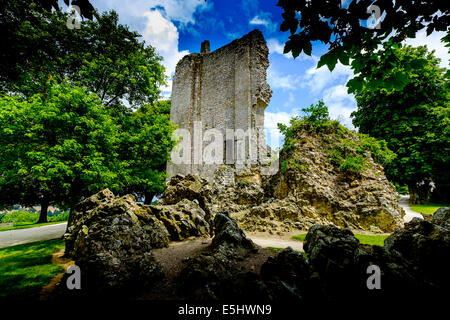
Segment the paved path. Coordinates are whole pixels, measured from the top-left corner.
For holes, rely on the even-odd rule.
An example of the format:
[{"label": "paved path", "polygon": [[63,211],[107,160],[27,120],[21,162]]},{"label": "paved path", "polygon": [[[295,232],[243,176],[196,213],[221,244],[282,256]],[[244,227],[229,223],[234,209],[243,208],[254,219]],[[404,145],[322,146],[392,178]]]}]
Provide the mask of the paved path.
[{"label": "paved path", "polygon": [[423,219],[422,215],[421,214],[411,210],[409,206],[409,195],[401,195],[400,198],[399,205],[404,209],[406,214],[405,215],[403,218],[405,223],[410,221],[415,217],[419,217],[417,218]]},{"label": "paved path", "polygon": [[262,247],[266,247],[283,248],[290,247],[294,250],[299,251],[304,251],[303,248],[303,243],[302,241],[294,240],[288,240],[273,238],[264,237],[264,238],[260,237],[256,237],[250,236],[250,239],[254,241],[253,242]]},{"label": "paved path", "polygon": [[62,237],[66,230],[67,223],[65,222],[63,223],[31,228],[15,230],[5,231],[0,232],[0,248],[21,244],[33,242],[38,241],[56,239]]}]

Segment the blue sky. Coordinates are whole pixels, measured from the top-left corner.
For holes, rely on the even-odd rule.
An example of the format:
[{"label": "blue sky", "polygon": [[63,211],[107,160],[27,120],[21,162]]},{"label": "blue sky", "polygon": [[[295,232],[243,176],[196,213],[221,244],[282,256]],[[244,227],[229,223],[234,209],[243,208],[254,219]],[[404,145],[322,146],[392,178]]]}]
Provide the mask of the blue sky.
[{"label": "blue sky", "polygon": [[[282,55],[283,46],[289,35],[287,32],[280,32],[279,27],[282,21],[282,9],[276,6],[277,0],[246,0],[240,1],[224,0],[92,0],[93,5],[100,11],[115,10],[119,13],[120,23],[129,25],[131,29],[139,32],[147,43],[155,47],[164,60],[168,76],[172,76],[177,62],[186,54],[199,52],[201,41],[210,40],[212,51],[246,34],[256,28],[262,31],[268,44],[270,66],[268,70],[268,81],[273,92],[272,100],[266,110],[265,121],[266,132],[272,135],[272,141],[268,135],[269,144],[276,148],[277,133],[276,126],[278,122],[287,123],[292,116],[300,114],[302,108],[323,99],[328,107],[332,117],[340,120],[346,126],[352,128],[350,113],[356,109],[354,96],[347,94],[345,84],[353,75],[349,67],[338,64],[332,73],[325,67],[315,69],[319,56],[327,51],[326,45],[319,43],[313,44],[312,56],[301,55],[294,60],[291,55]],[[411,39],[406,42],[412,45],[427,44],[428,48],[436,50],[436,55],[443,59],[442,66],[448,67],[449,56],[448,50],[439,42],[444,33],[434,33],[427,37],[424,32],[420,32],[415,39]],[[166,97],[170,97],[171,81],[163,90]]]}]

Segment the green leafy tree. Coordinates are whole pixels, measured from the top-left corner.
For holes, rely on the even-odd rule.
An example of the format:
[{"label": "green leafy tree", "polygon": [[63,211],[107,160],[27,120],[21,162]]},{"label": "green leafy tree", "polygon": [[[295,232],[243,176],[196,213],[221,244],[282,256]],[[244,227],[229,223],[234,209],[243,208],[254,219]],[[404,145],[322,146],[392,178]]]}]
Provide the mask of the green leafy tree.
[{"label": "green leafy tree", "polygon": [[322,100],[303,109],[304,117],[297,116],[290,119],[289,126],[279,123],[278,128],[285,138],[281,154],[281,167],[282,173],[291,168],[299,169],[306,172],[307,165],[298,163],[302,161],[295,154],[295,147],[300,139],[304,139],[305,135],[313,135],[320,138],[323,142],[322,147],[326,149],[329,156],[329,161],[343,172],[354,174],[360,174],[366,165],[366,158],[365,154],[369,152],[374,160],[381,165],[385,166],[395,159],[395,155],[387,146],[387,142],[381,139],[376,139],[365,134],[357,133],[346,128],[339,123],[339,121],[330,119],[328,109]]},{"label": "green leafy tree", "polygon": [[161,193],[164,189],[167,176],[165,172],[167,162],[170,156],[170,152],[175,145],[175,141],[171,138],[175,128],[170,121],[170,100],[156,102],[154,105],[144,105],[131,115],[124,116],[121,121],[121,136],[120,147],[118,151],[120,160],[127,163],[127,170],[125,186],[122,192],[134,194],[140,198],[145,198],[145,203],[150,204],[154,196]]},{"label": "green leafy tree", "polygon": [[[352,0],[348,1],[336,0],[279,0],[277,5],[284,9],[282,16],[284,20],[280,27],[280,31],[290,31],[290,36],[284,47],[284,53],[292,52],[293,57],[300,55],[302,51],[307,55],[311,55],[313,41],[320,41],[330,46],[327,52],[321,56],[317,67],[327,65],[331,72],[339,61],[345,65],[351,64],[356,76],[355,80],[347,84],[351,92],[357,91],[362,82],[366,82],[371,79],[372,64],[377,64],[377,60],[390,61],[391,67],[383,70],[392,76],[394,86],[398,89],[402,89],[405,84],[406,73],[392,73],[392,69],[396,69],[396,61],[390,58],[394,52],[405,38],[414,38],[417,32],[425,28],[428,35],[434,31],[442,31],[447,32],[450,24],[450,8],[446,1],[422,1],[362,0]],[[382,19],[368,27],[365,22],[369,17]],[[443,40],[449,44],[450,35],[448,34]],[[378,81],[371,84],[383,87]],[[380,45],[383,45],[383,50],[377,50]],[[375,13],[380,14],[376,18]]]},{"label": "green leafy tree", "polygon": [[[42,31],[42,27],[49,23],[44,21],[52,10],[59,10],[58,0],[0,0],[0,24],[2,32],[1,36],[2,48],[0,52],[0,57],[2,62],[0,65],[0,79],[2,84],[16,81],[18,77],[22,72],[22,68],[29,66],[32,61],[44,62],[54,56],[48,55],[51,51],[48,50],[52,41],[49,41],[53,33],[41,34],[41,37],[36,37],[37,31]],[[72,4],[79,7],[83,18],[93,19],[94,9],[88,0],[73,0],[75,1],[64,0],[66,5]],[[31,29],[32,34],[26,34],[27,29]]]},{"label": "green leafy tree", "polygon": [[72,88],[66,83],[51,85],[46,95],[37,94],[27,100],[14,96],[2,96],[0,101],[0,201],[2,205],[20,203],[26,205],[42,204],[39,222],[47,222],[47,207],[52,204],[62,207],[70,207],[84,196],[106,187],[118,191],[126,171],[122,171],[121,164],[117,159],[116,146],[120,138],[118,128],[109,113],[103,106],[97,95],[88,93],[85,89],[77,87]]},{"label": "green leafy tree", "polygon": [[160,63],[161,57],[156,54],[154,48],[139,39],[140,35],[119,23],[118,15],[113,11],[101,14],[94,11],[95,19],[82,21],[79,29],[70,29],[66,26],[70,14],[59,11],[48,11],[38,8],[34,2],[20,0],[15,2],[9,1],[1,7],[2,14],[8,17],[0,20],[2,29],[7,30],[6,48],[1,55],[2,61],[0,71],[0,90],[20,94],[28,98],[39,92],[45,93],[52,78],[58,81],[66,80],[75,85],[84,86],[98,95],[105,106],[123,111],[123,105],[138,107],[144,104],[152,104],[159,98],[161,85],[165,83],[164,67]]},{"label": "green leafy tree", "polygon": [[[450,160],[449,109],[449,91],[444,69],[439,68],[439,60],[432,53],[428,53],[426,47],[415,48],[409,46],[395,49],[391,58],[397,62],[396,67],[392,70],[389,61],[381,62],[372,65],[372,77],[363,82],[356,96],[358,108],[352,115],[354,124],[362,132],[387,141],[389,149],[393,150],[398,156],[387,168],[387,174],[390,179],[401,185],[407,184],[410,192],[412,203],[423,202],[429,197],[430,189],[430,184],[433,180],[437,185],[437,189],[448,188]],[[391,73],[399,73],[408,75],[402,79],[404,86],[400,91],[392,83]],[[386,84],[383,89],[369,84],[375,81]]]}]

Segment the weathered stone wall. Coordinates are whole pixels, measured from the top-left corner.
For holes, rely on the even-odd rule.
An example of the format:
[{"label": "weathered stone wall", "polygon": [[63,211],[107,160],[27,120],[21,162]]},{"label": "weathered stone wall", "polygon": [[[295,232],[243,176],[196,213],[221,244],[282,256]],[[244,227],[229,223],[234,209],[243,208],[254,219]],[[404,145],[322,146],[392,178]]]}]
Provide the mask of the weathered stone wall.
[{"label": "weathered stone wall", "polygon": [[[177,150],[178,154],[189,151],[190,155],[184,162],[168,163],[167,170],[169,176],[193,173],[212,181],[215,169],[224,164],[232,164],[238,171],[248,169],[253,165],[258,165],[261,154],[266,150],[264,131],[264,111],[268,104],[272,93],[266,81],[266,70],[269,64],[268,57],[268,48],[261,32],[254,30],[240,39],[234,41],[227,45],[209,53],[209,42],[202,43],[202,53],[195,53],[184,57],[177,65],[173,81],[171,119],[180,129],[186,129],[190,134],[190,139],[183,136],[184,142],[190,146],[190,150]],[[205,164],[203,155],[209,143],[215,140],[210,137],[200,135],[209,129],[218,129],[223,136],[223,148],[222,163]],[[252,133],[244,135],[250,128]]]}]

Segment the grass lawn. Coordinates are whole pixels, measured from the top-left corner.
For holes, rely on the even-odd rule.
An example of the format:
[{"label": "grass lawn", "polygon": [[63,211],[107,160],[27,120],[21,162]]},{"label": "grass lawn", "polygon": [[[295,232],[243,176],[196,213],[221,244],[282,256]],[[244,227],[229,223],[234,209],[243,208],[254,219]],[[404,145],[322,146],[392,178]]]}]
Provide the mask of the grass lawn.
[{"label": "grass lawn", "polygon": [[[359,240],[361,244],[366,244],[373,245],[384,246],[384,240],[389,236],[387,235],[374,235],[358,234],[354,234],[357,239]],[[300,234],[292,237],[293,239],[301,241],[305,241],[306,233],[302,234]]]},{"label": "grass lawn", "polygon": [[37,298],[39,293],[43,287],[49,283],[52,278],[64,270],[62,266],[52,264],[51,262],[53,253],[64,248],[64,240],[56,240],[42,241],[20,245],[0,249],[0,298],[17,298],[24,299]]},{"label": "grass lawn", "polygon": [[66,221],[60,221],[56,222],[50,222],[37,224],[35,223],[25,223],[17,225],[10,227],[4,227],[0,228],[0,232],[2,231],[6,231],[13,230],[30,228],[51,225],[56,224],[63,223]]},{"label": "grass lawn", "polygon": [[437,209],[441,208],[442,207],[450,207],[450,204],[438,204],[430,203],[426,203],[424,204],[414,204],[410,205],[410,209],[416,212],[420,213],[429,214],[433,215]]}]

